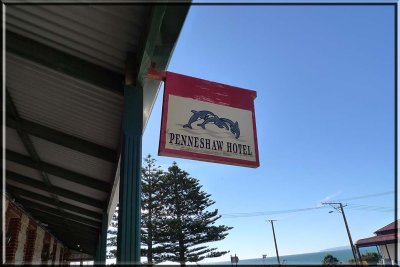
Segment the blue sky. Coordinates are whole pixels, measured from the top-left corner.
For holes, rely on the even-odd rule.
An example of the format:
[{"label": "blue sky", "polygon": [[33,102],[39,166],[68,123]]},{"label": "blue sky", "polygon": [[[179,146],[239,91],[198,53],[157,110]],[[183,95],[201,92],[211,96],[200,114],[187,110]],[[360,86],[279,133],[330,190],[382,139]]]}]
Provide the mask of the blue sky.
[{"label": "blue sky", "polygon": [[[174,161],[199,181],[216,202],[215,206],[223,216],[218,222],[234,227],[226,239],[209,245],[238,254],[240,259],[259,258],[262,254],[275,255],[271,226],[265,220],[276,219],[275,228],[280,255],[313,252],[332,247],[349,245],[341,213],[330,213],[328,207],[301,212],[231,218],[230,214],[279,211],[320,206],[320,201],[345,199],[385,192],[390,192],[377,196],[343,201],[353,241],[371,236],[373,232],[394,220],[394,185],[394,8],[388,6],[195,6],[191,7],[169,66],[169,71],[257,91],[255,107],[260,156],[260,167],[256,169],[157,156],[161,113],[162,86],[143,137],[143,155],[152,154],[165,170]],[[228,254],[212,261],[229,261]]]}]

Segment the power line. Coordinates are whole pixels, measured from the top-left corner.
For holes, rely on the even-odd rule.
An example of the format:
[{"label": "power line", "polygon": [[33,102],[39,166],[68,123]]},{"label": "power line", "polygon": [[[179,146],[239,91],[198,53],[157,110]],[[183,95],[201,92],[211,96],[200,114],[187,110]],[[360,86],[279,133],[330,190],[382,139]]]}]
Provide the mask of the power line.
[{"label": "power line", "polygon": [[388,207],[376,206],[360,204],[350,204],[349,206],[348,204],[348,209],[353,209],[366,211],[375,212],[390,212],[394,213],[394,207]]},{"label": "power line", "polygon": [[336,200],[332,200],[335,201],[343,201],[359,199],[375,197],[381,196],[385,195],[394,194],[394,191],[388,191],[379,193],[364,195],[353,197]]},{"label": "power line", "polygon": [[313,210],[318,209],[325,208],[327,207],[321,206],[319,207],[315,207],[303,208],[286,210],[268,211],[258,212],[242,213],[238,213],[220,214],[225,218],[231,218],[246,217],[263,216],[268,215],[281,214],[299,212]]},{"label": "power line", "polygon": [[[328,207],[324,206],[319,206],[317,207],[301,208],[295,209],[281,210],[269,211],[253,212],[237,213],[233,213],[219,214],[224,218],[234,218],[253,217],[269,215],[282,214],[300,212],[314,210]],[[383,207],[363,205],[357,205],[355,204],[348,208],[362,210],[374,212],[394,212],[394,210],[389,207]],[[363,195],[342,199],[339,201],[348,200],[362,199],[376,197],[385,195],[394,194],[394,191],[387,191],[378,193]]]},{"label": "power line", "polygon": [[394,207],[380,206],[369,205],[361,204],[353,203],[348,206],[360,207],[371,208],[387,209],[394,209]]},{"label": "power line", "polygon": [[[324,208],[326,208],[326,206],[322,206],[324,207],[317,207],[305,208],[288,210],[272,211],[257,212],[249,213],[239,213],[219,214],[224,218],[242,218],[253,217],[270,215],[283,214],[299,212],[314,210]],[[386,207],[373,206],[363,205],[358,205],[354,206],[350,204],[349,206],[348,204],[348,209],[356,210],[360,210],[370,212],[394,212],[394,208]]]}]

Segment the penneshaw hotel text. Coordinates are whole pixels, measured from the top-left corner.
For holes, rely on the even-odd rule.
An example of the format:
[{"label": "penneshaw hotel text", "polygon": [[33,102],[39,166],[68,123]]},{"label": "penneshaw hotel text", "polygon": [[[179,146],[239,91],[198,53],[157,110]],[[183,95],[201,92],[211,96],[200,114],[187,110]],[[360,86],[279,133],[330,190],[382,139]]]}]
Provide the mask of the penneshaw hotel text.
[{"label": "penneshaw hotel text", "polygon": [[205,149],[217,151],[222,151],[230,153],[235,153],[235,154],[252,156],[253,152],[251,146],[237,143],[233,142],[225,142],[221,140],[213,140],[206,138],[201,138],[193,136],[174,133],[169,133],[168,136],[169,140],[168,143],[173,145],[177,145],[190,147],[195,148]]}]

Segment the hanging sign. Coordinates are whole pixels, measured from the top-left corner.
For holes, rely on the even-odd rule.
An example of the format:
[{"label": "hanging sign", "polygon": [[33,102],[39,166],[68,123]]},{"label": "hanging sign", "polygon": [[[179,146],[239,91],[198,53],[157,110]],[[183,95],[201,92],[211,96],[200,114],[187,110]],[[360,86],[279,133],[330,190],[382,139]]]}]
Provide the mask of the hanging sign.
[{"label": "hanging sign", "polygon": [[163,78],[165,82],[159,149],[159,155],[229,164],[250,167],[259,167],[259,162],[254,106],[255,91],[248,90],[178,74],[167,72]]}]

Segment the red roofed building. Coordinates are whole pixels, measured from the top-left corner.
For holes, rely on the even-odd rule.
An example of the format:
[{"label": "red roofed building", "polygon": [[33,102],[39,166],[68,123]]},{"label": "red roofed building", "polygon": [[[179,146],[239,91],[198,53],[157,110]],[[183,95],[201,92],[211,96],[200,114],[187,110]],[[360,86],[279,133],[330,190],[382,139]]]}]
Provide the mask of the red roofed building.
[{"label": "red roofed building", "polygon": [[398,256],[396,252],[396,248],[398,244],[399,235],[398,228],[400,220],[398,220],[393,222],[374,232],[375,236],[370,237],[358,240],[355,244],[358,250],[361,247],[369,247],[374,246],[378,247],[381,255],[385,262],[390,261],[393,265],[398,263]]}]

